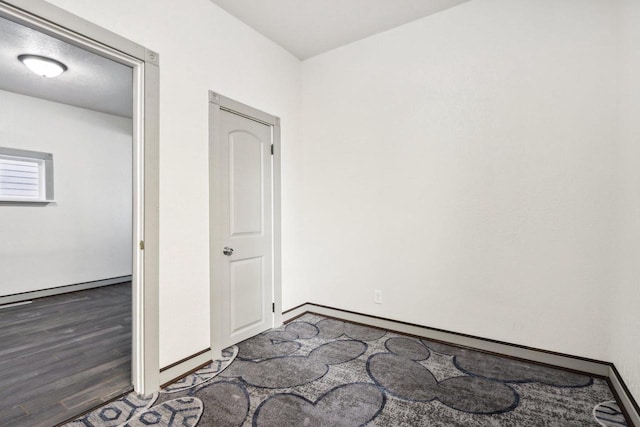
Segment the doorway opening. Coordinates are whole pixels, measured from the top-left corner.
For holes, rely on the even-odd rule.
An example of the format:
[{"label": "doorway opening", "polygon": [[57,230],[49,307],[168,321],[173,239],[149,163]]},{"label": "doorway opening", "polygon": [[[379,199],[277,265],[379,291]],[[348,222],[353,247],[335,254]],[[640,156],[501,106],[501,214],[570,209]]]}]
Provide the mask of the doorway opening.
[{"label": "doorway opening", "polygon": [[[119,136],[128,138],[128,188],[124,191],[121,183],[114,183],[110,190],[96,190],[95,199],[79,201],[78,210],[84,204],[99,204],[102,196],[107,199],[105,191],[119,192],[122,197],[112,199],[128,202],[129,210],[124,221],[128,223],[126,246],[115,252],[96,255],[94,261],[111,261],[112,277],[105,277],[104,289],[128,288],[126,298],[131,325],[129,383],[138,394],[149,394],[159,389],[158,348],[158,104],[158,54],[41,0],[5,0],[0,3],[0,18],[40,36],[53,38],[74,50],[90,53],[97,62],[102,61],[127,70],[129,74],[127,102],[130,116],[109,118],[112,140]],[[65,172],[76,169],[75,184],[89,184],[86,173],[99,176],[101,171],[94,166],[84,170],[83,156],[68,146],[69,152],[61,155],[60,147],[39,150],[5,151],[5,157],[26,152],[44,152],[53,156],[45,158],[53,165],[52,198],[46,183],[45,199],[39,200],[0,200],[0,217],[13,209],[29,207],[27,215],[36,217],[53,212],[54,216],[61,211],[63,196],[69,191],[72,179]],[[52,286],[34,281],[25,292],[12,288],[16,282],[2,284],[7,289],[0,292],[0,305],[29,306],[28,301],[62,291],[82,291],[94,287],[93,280],[73,279],[66,283],[56,280]],[[12,87],[2,87],[8,96],[25,104],[25,108],[39,108],[52,101],[64,103],[63,108],[79,110],[87,106],[70,107],[70,100],[56,100],[53,95],[39,96],[36,92],[27,95],[10,93]],[[93,254],[88,251],[83,256],[73,255],[66,261],[51,259],[51,267],[41,268],[49,279],[57,271],[54,267],[75,263],[75,270],[99,270],[99,267],[88,265]],[[42,231],[34,237],[40,241],[40,246],[23,251],[22,255],[33,256],[47,239],[60,243],[62,238],[56,238],[57,229],[51,228],[48,232]],[[31,122],[30,127],[45,126],[42,139],[53,139],[56,135],[58,122],[54,119],[47,123]],[[94,150],[104,150],[104,156],[110,155],[114,147],[105,144],[100,148],[93,146]],[[81,225],[69,223],[64,231],[72,232]],[[81,120],[86,124],[95,119],[91,112]],[[84,137],[87,143],[96,142],[88,130]],[[52,257],[68,255],[67,250],[54,251]],[[118,210],[110,203],[102,210]],[[128,135],[121,135],[128,121]],[[131,285],[112,285],[129,280]],[[2,47],[3,51],[13,47],[8,43]],[[29,234],[29,227],[24,227],[23,234]],[[101,226],[99,222],[91,225],[93,229]],[[103,120],[110,112],[101,112]],[[78,277],[86,277],[87,271],[83,271]],[[113,296],[103,295],[103,302]],[[69,284],[68,289],[56,289]],[[62,144],[69,142],[60,137]],[[99,302],[95,310],[100,311]],[[37,100],[33,97],[49,99]]]}]

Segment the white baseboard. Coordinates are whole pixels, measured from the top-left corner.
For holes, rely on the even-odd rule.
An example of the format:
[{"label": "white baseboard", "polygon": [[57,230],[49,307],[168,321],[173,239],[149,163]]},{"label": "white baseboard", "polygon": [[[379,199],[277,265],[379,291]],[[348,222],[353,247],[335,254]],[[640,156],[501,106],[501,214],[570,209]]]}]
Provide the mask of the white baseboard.
[{"label": "white baseboard", "polygon": [[160,384],[163,385],[172,382],[206,363],[212,362],[212,353],[211,349],[207,349],[188,357],[165,368],[161,369],[160,374]]},{"label": "white baseboard", "polygon": [[285,323],[305,313],[309,312],[381,328],[387,330],[445,342],[535,362],[546,364],[608,378],[619,397],[624,408],[634,424],[640,427],[640,414],[633,398],[623,384],[622,379],[618,376],[612,364],[608,362],[599,361],[524,347],[513,344],[506,343],[444,331],[423,326],[406,323],[314,304],[307,303],[283,313],[282,319]]},{"label": "white baseboard", "polygon": [[27,292],[23,293],[9,295],[0,297],[0,305],[9,304],[26,301],[51,296],[95,288],[130,281],[132,280],[132,275],[94,281],[77,284]]}]

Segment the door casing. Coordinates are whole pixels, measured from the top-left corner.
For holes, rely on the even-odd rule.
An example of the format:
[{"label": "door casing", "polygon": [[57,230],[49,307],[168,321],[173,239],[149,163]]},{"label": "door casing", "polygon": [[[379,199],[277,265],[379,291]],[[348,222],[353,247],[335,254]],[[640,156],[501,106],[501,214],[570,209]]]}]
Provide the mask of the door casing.
[{"label": "door casing", "polygon": [[133,68],[133,190],[132,283],[133,287],[132,340],[132,383],[137,394],[148,395],[159,390],[159,302],[158,298],[159,278],[159,54],[42,0],[0,0],[0,16]]},{"label": "door casing", "polygon": [[[220,123],[220,111],[225,110],[271,126],[273,150],[272,161],[272,208],[273,266],[273,296],[274,308],[273,327],[282,325],[281,250],[281,190],[280,119],[267,113],[221,95],[215,92],[209,91],[209,179],[210,197],[209,201],[210,235],[210,254],[221,249],[214,245],[217,226],[214,213],[219,206],[215,206],[214,199],[211,194],[216,179],[214,167],[215,161],[213,146],[219,143],[218,123]],[[222,304],[228,303],[222,300],[220,287],[213,280],[215,276],[214,265],[210,261],[210,319],[212,359],[218,359],[223,349],[221,341],[222,334],[220,317]]]}]

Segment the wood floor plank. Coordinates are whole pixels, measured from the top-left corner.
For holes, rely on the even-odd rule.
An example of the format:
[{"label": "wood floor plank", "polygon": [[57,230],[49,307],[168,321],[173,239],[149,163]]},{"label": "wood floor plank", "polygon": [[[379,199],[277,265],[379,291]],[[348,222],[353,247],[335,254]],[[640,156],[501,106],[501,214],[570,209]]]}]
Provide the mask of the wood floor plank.
[{"label": "wood floor plank", "polygon": [[131,282],[38,299],[31,304],[0,309],[0,389],[2,393],[0,400],[0,425],[25,426],[52,426],[131,389]]},{"label": "wood floor plank", "polygon": [[0,412],[0,420],[7,425],[16,425],[16,421],[27,416],[27,412],[21,406],[15,406]]}]

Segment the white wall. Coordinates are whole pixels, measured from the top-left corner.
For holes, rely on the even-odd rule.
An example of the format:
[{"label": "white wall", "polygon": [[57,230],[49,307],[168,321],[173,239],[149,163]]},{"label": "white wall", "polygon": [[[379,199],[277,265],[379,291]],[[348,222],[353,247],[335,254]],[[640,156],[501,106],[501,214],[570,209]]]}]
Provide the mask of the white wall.
[{"label": "white wall", "polygon": [[[305,258],[311,301],[337,307],[524,345],[608,360],[611,298],[608,288],[613,282],[616,153],[614,149],[616,44],[614,7],[601,0],[476,0],[303,62],[303,94]],[[383,304],[373,304],[373,289],[383,290]]]},{"label": "white wall", "polygon": [[[618,51],[616,3],[603,0],[478,0],[305,61],[302,66],[294,57],[205,0],[181,2],[49,0],[55,4],[161,53],[161,366],[208,347],[208,264],[207,95],[209,88],[283,118],[283,192],[284,308],[310,301],[456,331],[616,362],[638,396],[637,345],[628,345],[625,338],[637,330],[637,319],[626,315],[637,307],[638,200],[633,188],[640,178],[633,162],[635,134],[617,121],[618,94],[636,87],[629,78],[617,88]],[[373,289],[383,289],[383,305],[372,304]],[[628,26],[627,53],[638,30]],[[627,190],[620,194],[620,179],[625,179]],[[629,76],[637,65],[633,61],[626,67]],[[638,116],[634,109],[620,117]],[[616,312],[616,304],[624,304],[624,311]],[[621,104],[635,102],[623,96]]]},{"label": "white wall", "polygon": [[300,286],[297,249],[302,245],[298,232],[300,220],[296,204],[301,192],[298,180],[301,164],[297,136],[299,101],[300,69],[299,61],[283,49],[260,35],[207,0],[174,1],[170,0],[116,0],[87,2],[83,0],[50,0],[54,4],[158,52],[160,56],[160,349],[160,365],[164,366],[209,347],[209,324],[208,129],[208,90],[213,90],[282,118],[283,176],[283,212],[284,308],[294,306],[307,300],[304,286]]},{"label": "white wall", "polygon": [[612,324],[612,334],[611,357],[636,399],[640,403],[640,168],[638,164],[640,157],[640,26],[640,3],[636,0],[619,0],[620,55],[618,123],[619,159],[619,182],[620,196],[618,225],[619,247],[619,286],[611,290],[607,289],[602,292],[613,292],[616,299],[611,311]]},{"label": "white wall", "polygon": [[131,173],[132,123],[129,119],[65,105],[0,90],[0,146],[53,153],[54,167],[54,188],[56,203],[45,205],[0,205],[0,296],[117,277],[131,275],[132,178]]}]

